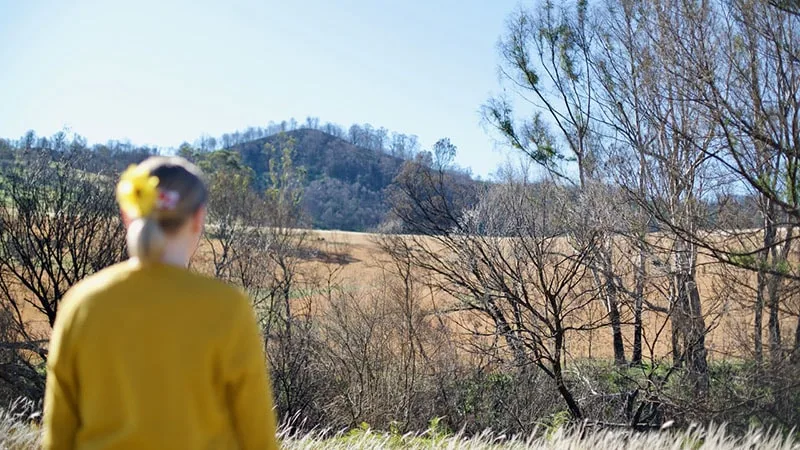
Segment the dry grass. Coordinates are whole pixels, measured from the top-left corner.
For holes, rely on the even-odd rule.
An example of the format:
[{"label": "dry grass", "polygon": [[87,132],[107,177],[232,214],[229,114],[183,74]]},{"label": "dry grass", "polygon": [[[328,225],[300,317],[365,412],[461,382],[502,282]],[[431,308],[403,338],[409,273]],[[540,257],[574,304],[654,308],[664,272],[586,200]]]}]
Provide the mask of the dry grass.
[{"label": "dry grass", "polygon": [[719,450],[747,449],[784,450],[800,448],[800,444],[792,438],[755,430],[740,438],[736,438],[726,433],[724,427],[713,427],[708,429],[695,429],[684,432],[665,432],[642,434],[634,434],[624,431],[601,431],[589,433],[582,437],[579,432],[556,428],[553,432],[526,437],[508,437],[487,431],[476,437],[466,438],[458,435],[443,437],[428,437],[424,435],[412,435],[398,436],[369,432],[331,437],[321,437],[310,434],[284,440],[284,448],[297,450],[324,449],[420,449],[522,450],[527,449],[575,450],[611,449],[652,450],[666,449]]},{"label": "dry grass", "polygon": [[[416,434],[397,435],[364,430],[335,433],[318,432],[294,434],[291,428],[285,426],[279,433],[284,448],[296,450],[327,449],[439,449],[496,450],[541,449],[565,450],[580,449],[614,449],[647,450],[670,449],[715,450],[750,449],[779,450],[800,449],[800,444],[793,435],[786,436],[755,429],[740,437],[735,437],[727,433],[724,427],[712,427],[706,428],[695,428],[685,431],[669,431],[646,433],[635,433],[628,431],[602,431],[588,432],[581,436],[580,430],[568,430],[561,428],[544,432],[536,432],[528,437],[511,437],[487,431],[475,437],[465,437],[458,435],[441,435],[433,431]],[[41,430],[30,422],[36,416],[35,409],[30,403],[16,403],[7,410],[0,410],[0,450],[26,450],[39,448],[41,441]]]},{"label": "dry grass", "polygon": [[[751,357],[753,313],[750,304],[754,298],[755,276],[738,273],[738,277],[744,285],[733,286],[725,274],[731,270],[702,254],[698,261],[698,283],[709,330],[706,340],[710,360]],[[334,231],[312,231],[306,242],[325,255],[344,256],[344,259],[332,257],[306,260],[301,266],[307,275],[318,275],[322,277],[336,267],[340,283],[351,292],[369,289],[380,284],[380,278],[383,274],[381,265],[388,258],[376,243],[376,234]],[[666,314],[646,310],[643,318],[645,326],[644,334],[645,357],[667,358],[671,351],[669,319]],[[600,329],[591,331],[576,333],[569,338],[567,351],[572,358],[613,358],[613,349],[610,344],[611,329]],[[782,319],[785,342],[793,342],[796,317],[794,311],[800,309],[797,299],[789,299]],[[651,303],[665,307],[669,304],[664,293],[668,279],[655,277],[648,289],[648,299]],[[457,301],[443,293],[436,293],[434,298],[423,299],[425,309],[446,309]],[[615,264],[624,270],[627,259],[632,258],[635,252],[621,243],[615,251]],[[603,305],[598,302],[584,312],[601,318],[605,313]],[[623,326],[623,334],[629,349],[633,342],[633,326]],[[662,242],[665,238],[654,234],[649,238],[655,247],[668,247],[669,242]],[[622,306],[622,322],[631,324],[633,320],[631,308]],[[666,268],[650,267],[651,275],[663,272]],[[765,325],[763,341],[767,342],[767,330]]]},{"label": "dry grass", "polygon": [[[733,286],[723,275],[725,267],[702,256],[698,262],[698,283],[709,330],[706,341],[710,359],[748,358],[752,342],[753,314],[748,302],[754,298],[755,276],[744,277],[744,285]],[[376,242],[376,234],[334,231],[311,231],[306,243],[320,251],[320,257],[304,261],[301,266],[306,278],[323,277],[335,269],[340,283],[350,292],[366,290],[380,284],[380,278],[383,274],[381,263],[386,261],[387,255],[383,254]],[[613,350],[610,344],[610,328],[573,334],[569,337],[567,350],[571,358],[613,358]],[[666,358],[671,350],[669,321],[667,315],[647,310],[644,316],[645,357]],[[792,342],[796,318],[795,311],[800,309],[800,296],[788,302],[782,319],[786,342]],[[23,312],[31,330],[44,337],[49,333],[49,325],[39,312],[28,306]],[[422,299],[428,309],[447,308],[455,303],[455,299],[437,292],[433,298]],[[208,248],[201,247],[196,256],[195,266],[202,271],[211,268]],[[666,306],[665,294],[652,288],[648,299],[653,303]],[[598,302],[584,312],[596,318],[604,315],[603,305]],[[631,256],[623,245],[616,250],[617,264],[624,268],[624,259]],[[632,325],[623,326],[623,334],[629,348],[633,345]],[[632,315],[629,308],[623,307],[623,322],[632,323]],[[315,302],[317,310],[324,310],[325,305]],[[768,339],[766,327],[764,327],[764,343]],[[654,235],[650,239],[657,241],[662,238]]]},{"label": "dry grass", "polygon": [[18,401],[10,405],[8,409],[0,409],[0,450],[22,450],[39,448],[41,439],[41,434],[36,426],[31,425],[31,421],[35,419],[40,415],[39,410],[32,402],[26,401]]}]

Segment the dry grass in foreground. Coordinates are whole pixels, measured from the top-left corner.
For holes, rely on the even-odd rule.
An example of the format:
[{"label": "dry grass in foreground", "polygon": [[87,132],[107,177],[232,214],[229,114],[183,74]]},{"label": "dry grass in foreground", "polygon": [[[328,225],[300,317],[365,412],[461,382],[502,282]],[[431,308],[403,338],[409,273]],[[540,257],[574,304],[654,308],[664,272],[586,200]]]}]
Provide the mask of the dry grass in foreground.
[{"label": "dry grass in foreground", "polygon": [[368,432],[333,437],[317,436],[310,434],[284,440],[284,448],[297,450],[324,449],[429,449],[506,450],[529,449],[573,450],[626,449],[634,450],[681,449],[725,450],[734,449],[745,449],[784,450],[800,448],[800,444],[791,438],[754,431],[741,438],[736,438],[726,434],[724,427],[712,427],[708,429],[698,429],[682,432],[639,433],[635,434],[623,431],[600,431],[586,434],[582,439],[578,432],[558,429],[539,437],[517,438],[494,434],[488,431],[476,437],[466,438],[457,435],[445,437],[427,437],[423,435],[411,435],[399,436]]},{"label": "dry grass in foreground", "polygon": [[[468,438],[457,435],[444,435],[433,430],[422,433],[401,435],[376,432],[366,429],[337,433],[316,432],[306,433],[293,433],[291,428],[285,428],[280,432],[284,448],[296,450],[327,449],[434,449],[501,450],[534,449],[573,450],[614,449],[647,450],[668,449],[717,450],[750,449],[779,450],[800,449],[800,444],[793,435],[785,436],[760,430],[753,430],[743,437],[735,437],[727,434],[724,427],[713,426],[705,429],[697,428],[686,431],[668,431],[648,433],[634,433],[627,431],[599,431],[587,433],[582,438],[579,431],[569,431],[561,428],[542,433],[535,433],[530,437],[509,437],[487,431],[479,436]],[[38,449],[40,445],[40,429],[30,424],[30,420],[38,415],[35,405],[19,401],[6,410],[0,409],[0,450],[25,450]]]}]

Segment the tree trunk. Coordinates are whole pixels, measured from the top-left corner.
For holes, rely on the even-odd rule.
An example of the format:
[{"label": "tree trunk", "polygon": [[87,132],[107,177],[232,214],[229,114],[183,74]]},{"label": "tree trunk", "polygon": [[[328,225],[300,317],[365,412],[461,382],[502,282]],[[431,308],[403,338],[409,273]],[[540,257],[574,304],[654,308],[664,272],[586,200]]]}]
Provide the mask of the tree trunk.
[{"label": "tree trunk", "polygon": [[641,365],[642,361],[642,342],[643,338],[642,333],[642,317],[644,290],[646,257],[644,245],[641,241],[639,244],[639,257],[637,263],[636,272],[633,314],[634,312],[634,326],[633,349],[631,365]]},{"label": "tree trunk", "polygon": [[555,382],[558,390],[566,404],[574,421],[579,421],[583,419],[583,414],[576,400],[569,389],[566,385],[562,371],[561,358],[563,347],[563,331],[558,329],[555,339],[555,348],[554,357],[552,362],[553,376]]},{"label": "tree trunk", "polygon": [[754,348],[754,357],[756,364],[760,365],[763,360],[763,345],[762,341],[763,325],[764,296],[766,288],[766,276],[763,269],[759,269],[757,276],[757,286],[756,299],[754,305],[754,326],[753,330]]},{"label": "tree trunk", "polygon": [[559,392],[566,403],[572,417],[575,421],[579,421],[583,419],[582,411],[574,398],[572,394],[566,386],[564,382],[563,375],[562,376],[560,366],[558,372],[558,376],[556,380],[557,387]]},{"label": "tree trunk", "polygon": [[[602,282],[605,305],[608,312],[612,333],[612,346],[614,353],[615,364],[621,366],[626,364],[624,342],[621,327],[621,320],[618,301],[618,289],[614,277],[612,258],[610,243],[610,238],[606,237],[603,240],[602,252],[599,256],[602,266],[602,273],[598,274],[596,270],[593,270],[595,279],[598,285]],[[602,276],[603,280],[598,279]]]},{"label": "tree trunk", "polygon": [[595,279],[598,285],[603,285],[604,306],[608,312],[612,333],[612,346],[614,353],[615,365],[625,365],[626,361],[623,337],[621,327],[621,320],[618,303],[617,287],[614,283],[613,278],[609,272],[602,273],[602,277],[605,279],[602,283],[599,279],[600,275],[593,269]]},{"label": "tree trunk", "polygon": [[[772,278],[775,276],[767,273],[770,263],[769,258],[775,245],[776,233],[776,229],[774,221],[774,207],[772,203],[769,199],[762,195],[761,198],[761,212],[763,216],[764,237],[763,235],[762,249],[759,253],[759,261],[757,277],[757,286],[756,299],[754,307],[754,356],[757,364],[761,364],[763,360],[763,311],[765,304],[765,299],[770,298],[770,303],[773,289],[772,284]],[[772,264],[775,262],[773,257]]]},{"label": "tree trunk", "polygon": [[690,319],[688,332],[685,337],[687,341],[685,345],[687,356],[687,365],[694,379],[695,387],[700,395],[704,395],[708,392],[709,382],[707,360],[707,352],[705,346],[706,329],[701,307],[700,297],[694,277],[686,280],[686,286],[690,309],[689,315]]},{"label": "tree trunk", "polygon": [[768,285],[768,309],[769,313],[768,326],[770,343],[769,347],[771,360],[773,364],[780,363],[783,359],[784,355],[783,351],[779,317],[780,307],[781,293],[784,277],[782,273],[789,255],[794,232],[794,227],[788,227],[781,246],[772,246],[772,264],[770,265],[776,273],[771,273]]},{"label": "tree trunk", "polygon": [[612,281],[609,287],[608,296],[609,317],[611,324],[615,364],[622,366],[626,364],[626,360],[623,337],[621,329],[621,322],[617,299],[616,287],[614,286]]},{"label": "tree trunk", "polygon": [[671,341],[672,347],[673,365],[676,367],[683,367],[683,352],[681,346],[681,337],[683,334],[684,321],[681,316],[677,298],[673,298],[670,314],[671,330]]},{"label": "tree trunk", "polygon": [[673,363],[673,367],[683,367],[685,357],[682,345],[684,340],[686,324],[685,309],[682,304],[681,291],[681,279],[674,272],[670,282],[670,291],[669,314],[671,329],[671,340]]},{"label": "tree trunk", "polygon": [[517,367],[522,368],[526,367],[529,361],[525,349],[524,345],[519,338],[516,333],[509,324],[502,309],[494,301],[489,293],[484,293],[484,301],[486,305],[486,312],[492,319],[500,336],[502,336],[511,350]]},{"label": "tree trunk", "polygon": [[769,313],[768,325],[769,337],[769,343],[770,357],[773,364],[779,363],[783,357],[779,317],[780,293],[780,275],[773,274],[768,287],[769,295],[768,309]]},{"label": "tree trunk", "polygon": [[707,360],[707,352],[705,346],[705,336],[706,332],[700,297],[696,282],[694,269],[696,256],[691,245],[678,237],[675,246],[676,269],[677,269],[675,286],[677,290],[676,296],[677,304],[683,324],[683,349],[686,365],[696,393],[703,397],[708,391],[709,384]]},{"label": "tree trunk", "polygon": [[792,363],[800,363],[800,316],[799,314],[796,327],[795,338],[794,346],[792,354]]}]

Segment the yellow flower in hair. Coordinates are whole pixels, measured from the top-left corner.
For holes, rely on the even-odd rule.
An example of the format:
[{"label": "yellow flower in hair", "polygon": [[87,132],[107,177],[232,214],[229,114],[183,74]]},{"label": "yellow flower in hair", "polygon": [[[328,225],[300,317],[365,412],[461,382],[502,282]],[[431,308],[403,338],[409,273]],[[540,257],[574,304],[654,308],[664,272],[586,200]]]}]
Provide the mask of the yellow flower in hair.
[{"label": "yellow flower in hair", "polygon": [[117,199],[123,212],[131,218],[140,218],[149,216],[156,204],[156,200],[158,195],[157,188],[159,181],[157,177],[151,175],[147,170],[135,165],[131,165],[122,175],[117,187],[116,192]]}]

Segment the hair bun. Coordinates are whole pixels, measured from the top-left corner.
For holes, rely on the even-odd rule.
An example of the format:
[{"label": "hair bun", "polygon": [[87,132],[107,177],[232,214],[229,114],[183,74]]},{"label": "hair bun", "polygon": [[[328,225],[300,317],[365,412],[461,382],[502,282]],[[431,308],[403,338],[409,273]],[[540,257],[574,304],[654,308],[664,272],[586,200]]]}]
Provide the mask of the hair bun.
[{"label": "hair bun", "polygon": [[122,175],[116,189],[116,197],[122,211],[131,219],[148,217],[156,206],[158,193],[157,187],[159,183],[158,177],[153,176],[145,169],[140,166],[135,165],[131,165]]}]

